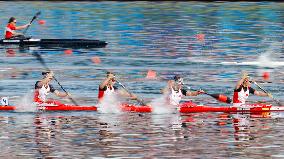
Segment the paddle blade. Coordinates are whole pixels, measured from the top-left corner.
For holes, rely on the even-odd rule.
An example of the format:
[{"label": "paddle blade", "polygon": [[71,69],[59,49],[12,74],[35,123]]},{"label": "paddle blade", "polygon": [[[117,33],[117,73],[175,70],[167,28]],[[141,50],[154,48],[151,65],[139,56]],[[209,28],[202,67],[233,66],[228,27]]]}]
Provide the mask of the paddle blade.
[{"label": "paddle blade", "polygon": [[[38,61],[40,61],[41,65],[42,63],[47,69],[47,67],[44,60],[43,59],[39,53],[35,52],[31,55],[35,56]],[[49,69],[48,68],[48,70],[49,70]]]},{"label": "paddle blade", "polygon": [[221,102],[228,103],[229,105],[232,101],[230,98],[222,94],[207,94],[210,96]]},{"label": "paddle blade", "polygon": [[39,12],[37,12],[33,18],[32,17],[31,23],[41,14],[40,10]]}]

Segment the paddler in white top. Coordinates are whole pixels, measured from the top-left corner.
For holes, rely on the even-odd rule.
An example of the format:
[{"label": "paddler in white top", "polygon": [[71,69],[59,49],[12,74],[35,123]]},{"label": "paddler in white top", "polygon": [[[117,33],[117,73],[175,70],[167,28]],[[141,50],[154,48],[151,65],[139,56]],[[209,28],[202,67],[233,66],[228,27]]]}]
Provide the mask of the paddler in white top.
[{"label": "paddler in white top", "polygon": [[130,97],[130,99],[135,100],[137,99],[136,95],[123,91],[124,90],[117,91],[118,89],[114,84],[116,83],[115,74],[111,72],[107,72],[107,77],[103,80],[99,86],[98,98],[99,102],[101,102],[103,98],[107,95],[111,95],[115,93],[119,93],[119,95],[127,97]]},{"label": "paddler in white top", "polygon": [[246,101],[249,96],[249,94],[253,94],[259,96],[268,96],[272,98],[272,95],[270,93],[266,93],[261,91],[258,91],[252,88],[251,85],[250,79],[247,73],[243,71],[241,79],[237,82],[237,83],[234,90],[233,101],[233,106],[239,106],[244,105]]},{"label": "paddler in white top", "polygon": [[62,104],[61,102],[53,100],[49,100],[48,101],[47,96],[50,92],[55,94],[56,96],[61,97],[65,97],[70,95],[64,92],[60,92],[54,88],[51,84],[49,84],[52,80],[54,75],[53,72],[49,72],[49,71],[47,72],[42,72],[43,78],[42,80],[36,82],[35,86],[34,97],[34,102],[40,103],[44,103],[60,105]]},{"label": "paddler in white top", "polygon": [[163,94],[166,94],[167,99],[170,105],[175,105],[175,106],[179,105],[181,100],[183,96],[196,96],[200,94],[202,94],[205,92],[202,90],[194,91],[190,91],[183,88],[183,78],[181,76],[177,75],[175,77],[174,75],[174,80],[169,80],[168,83],[167,87],[165,87],[162,91]]}]

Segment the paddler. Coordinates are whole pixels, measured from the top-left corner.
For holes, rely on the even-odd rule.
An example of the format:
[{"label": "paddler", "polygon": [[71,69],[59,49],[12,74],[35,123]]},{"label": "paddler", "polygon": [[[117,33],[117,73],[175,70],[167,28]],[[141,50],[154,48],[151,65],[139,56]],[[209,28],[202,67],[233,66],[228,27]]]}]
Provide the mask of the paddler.
[{"label": "paddler", "polygon": [[100,103],[106,95],[114,95],[116,93],[120,93],[118,94],[124,96],[129,97],[134,100],[137,99],[136,95],[135,95],[131,93],[131,94],[127,92],[120,90],[122,91],[118,91],[118,88],[115,86],[113,85],[116,83],[115,74],[112,72],[108,72],[106,73],[106,77],[100,84],[99,86],[98,99]]},{"label": "paddler", "polygon": [[20,26],[16,26],[16,24],[17,22],[15,17],[11,17],[9,20],[7,25],[5,29],[5,39],[26,39],[24,35],[22,33],[18,33],[14,30],[19,30],[24,29],[31,25],[30,23]]},{"label": "paddler", "polygon": [[49,104],[62,105],[62,103],[58,101],[54,100],[49,100],[48,101],[47,96],[50,92],[55,94],[56,96],[61,97],[65,97],[69,95],[68,93],[62,92],[61,92],[57,90],[50,84],[48,84],[52,81],[54,74],[52,71],[48,71],[46,72],[42,72],[43,77],[42,80],[36,82],[35,86],[34,97],[34,102],[41,103],[39,104],[45,103]]},{"label": "paddler", "polygon": [[243,72],[241,78],[237,83],[234,90],[233,101],[233,106],[240,106],[244,104],[249,96],[249,94],[253,94],[259,96],[267,96],[272,98],[272,95],[270,93],[266,93],[261,91],[258,91],[252,88],[251,86],[251,82],[250,78],[246,72]]},{"label": "paddler", "polygon": [[175,77],[174,75],[174,80],[169,80],[167,85],[162,91],[162,93],[166,95],[167,101],[168,101],[170,105],[175,105],[175,106],[179,105],[181,100],[183,96],[196,96],[204,93],[204,91],[200,89],[201,90],[195,91],[190,91],[183,88],[184,82],[183,84],[183,79],[180,75],[176,75]]}]

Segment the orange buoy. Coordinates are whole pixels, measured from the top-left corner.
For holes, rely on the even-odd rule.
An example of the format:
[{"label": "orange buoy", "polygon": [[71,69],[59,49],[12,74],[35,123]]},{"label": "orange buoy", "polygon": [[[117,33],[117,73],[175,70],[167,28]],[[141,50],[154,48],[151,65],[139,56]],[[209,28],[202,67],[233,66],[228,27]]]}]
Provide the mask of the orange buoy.
[{"label": "orange buoy", "polygon": [[69,50],[66,50],[65,49],[64,54],[69,55],[70,55],[74,52],[73,51],[72,49],[67,49]]},{"label": "orange buoy", "polygon": [[100,64],[101,62],[101,61],[100,57],[96,56],[94,57],[93,58],[92,56],[91,61],[96,64]]},{"label": "orange buoy", "polygon": [[205,34],[196,34],[196,39],[199,41],[203,42],[205,38]]},{"label": "orange buoy", "polygon": [[149,79],[156,79],[156,72],[152,70],[148,70],[146,78]]},{"label": "orange buoy", "polygon": [[263,75],[262,76],[264,80],[269,80],[270,76],[270,73],[268,72],[263,72]]},{"label": "orange buoy", "polygon": [[38,24],[43,25],[47,22],[44,20],[38,20]]}]

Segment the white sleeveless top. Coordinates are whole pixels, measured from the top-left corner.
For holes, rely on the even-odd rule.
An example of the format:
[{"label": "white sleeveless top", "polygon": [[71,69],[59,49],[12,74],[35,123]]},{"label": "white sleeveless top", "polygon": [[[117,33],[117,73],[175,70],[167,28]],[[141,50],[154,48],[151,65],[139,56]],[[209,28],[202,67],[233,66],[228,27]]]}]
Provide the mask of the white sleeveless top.
[{"label": "white sleeveless top", "polygon": [[176,91],[172,88],[171,87],[171,91],[168,98],[169,99],[169,103],[172,105],[179,105],[179,104],[181,100],[183,95],[181,89],[180,89],[177,91]]},{"label": "white sleeveless top", "polygon": [[115,92],[113,87],[106,86],[108,87],[107,88],[104,92],[104,95],[111,95]]},{"label": "white sleeveless top", "polygon": [[43,85],[39,90],[39,99],[45,102],[47,98],[48,93],[49,95],[50,89],[49,85],[47,85],[47,88]]},{"label": "white sleeveless top", "polygon": [[246,101],[249,96],[249,86],[248,88],[245,92],[243,88],[242,88],[240,92],[234,92],[235,97],[236,96],[233,100],[233,106],[239,106],[245,104]]}]

